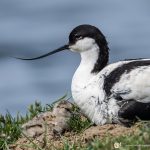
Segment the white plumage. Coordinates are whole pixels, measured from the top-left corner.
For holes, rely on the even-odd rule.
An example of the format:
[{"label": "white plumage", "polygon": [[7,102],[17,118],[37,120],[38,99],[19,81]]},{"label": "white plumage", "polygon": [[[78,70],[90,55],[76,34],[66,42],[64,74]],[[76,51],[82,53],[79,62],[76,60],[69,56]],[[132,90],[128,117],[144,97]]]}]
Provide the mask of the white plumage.
[{"label": "white plumage", "polygon": [[[124,100],[133,99],[140,102],[145,103],[150,102],[150,66],[141,66],[136,68],[129,73],[124,73],[121,78],[119,82],[115,84],[116,85],[112,88],[112,92],[115,94],[120,94],[121,96]],[[144,60],[139,60],[142,61]]]},{"label": "white plumage", "polygon": [[[120,123],[118,115],[118,112],[121,107],[118,104],[118,100],[115,98],[117,94],[122,97],[123,101],[130,100],[135,100],[143,103],[150,102],[150,66],[142,66],[135,68],[128,73],[125,71],[121,76],[120,80],[116,83],[114,85],[111,90],[111,94],[108,98],[104,90],[104,81],[106,76],[107,76],[117,68],[126,64],[133,62],[138,60],[131,60],[121,61],[108,65],[98,73],[91,73],[91,69],[92,70],[97,60],[99,51],[99,47],[93,39],[89,38],[84,38],[76,43],[76,44],[69,47],[75,51],[80,52],[81,58],[81,62],[74,75],[72,81],[72,95],[74,100],[86,115],[96,124],[102,125],[108,123]],[[150,59],[140,59],[137,61],[146,61]],[[85,44],[88,43],[88,46]]]},{"label": "white plumage", "polygon": [[108,65],[109,51],[108,45],[105,37],[99,29],[93,26],[89,25],[80,25],[72,30],[69,36],[69,44],[66,45],[39,57],[28,59],[22,59],[25,60],[30,60],[39,59],[63,50],[68,49],[74,52],[78,52],[81,56],[81,60],[80,64],[75,73],[72,80],[72,87],[71,85],[72,95],[74,100],[84,113],[96,124],[102,125],[108,123],[119,123],[128,126],[135,122],[137,117],[144,120],[149,119],[150,121],[150,59],[143,59],[127,60],[121,61]]},{"label": "white plumage", "polygon": [[[73,77],[72,84],[72,95],[74,100],[83,111],[94,123],[98,124],[115,123],[119,123],[118,116],[118,111],[120,107],[117,103],[115,96],[119,94],[123,99],[124,101],[127,100],[133,99],[137,101],[139,101],[143,103],[150,102],[150,66],[145,66],[139,67],[133,70],[129,73],[126,73],[122,74],[120,81],[115,84],[112,88],[111,93],[112,91],[112,95],[108,98],[103,88],[104,84],[105,76],[107,76],[116,68],[124,64],[135,61],[136,60],[128,61],[120,61],[116,63],[107,66],[97,74],[93,74],[93,76],[90,72],[90,66],[85,70],[86,63],[81,62],[86,60],[82,59],[80,64]],[[142,59],[139,61],[143,61],[147,59]],[[82,53],[81,56],[82,58]],[[108,103],[106,102],[109,101]]]}]

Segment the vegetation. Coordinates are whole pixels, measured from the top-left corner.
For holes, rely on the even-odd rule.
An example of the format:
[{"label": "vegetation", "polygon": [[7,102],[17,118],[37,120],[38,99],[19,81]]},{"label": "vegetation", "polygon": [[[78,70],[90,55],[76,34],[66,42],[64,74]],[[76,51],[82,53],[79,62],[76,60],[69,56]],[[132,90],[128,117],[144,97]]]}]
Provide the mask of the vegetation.
[{"label": "vegetation", "polygon": [[[150,148],[150,122],[140,122],[137,127],[139,130],[138,134],[128,135],[124,135],[117,137],[113,137],[109,135],[101,140],[95,137],[93,141],[89,141],[85,144],[78,142],[77,143],[73,142],[73,145],[71,141],[64,140],[64,142],[62,150],[92,150],[108,150],[115,149],[114,147],[116,147],[116,149],[122,150],[149,150]],[[9,150],[9,145],[15,143],[15,142],[21,135],[21,128],[20,128],[22,124],[31,119],[39,113],[47,111],[52,110],[54,103],[50,105],[42,106],[40,102],[36,102],[30,106],[25,116],[21,116],[20,114],[17,114],[16,117],[12,117],[10,113],[8,111],[5,116],[1,115],[0,118],[0,150]],[[74,114],[72,118],[68,122],[70,126],[71,132],[73,132],[76,134],[80,134],[86,129],[92,125],[92,123],[86,118],[82,116],[78,107],[74,105],[73,110]],[[40,148],[33,143],[36,150],[37,149],[43,150],[47,149],[51,149],[50,148],[46,148],[44,149]],[[59,101],[65,98],[67,96],[66,95],[64,96],[57,101]]]},{"label": "vegetation", "polygon": [[69,121],[68,123],[71,131],[78,133],[82,132],[86,129],[92,125],[91,121],[85,117],[83,115],[80,111],[80,110],[74,103],[73,107],[73,111],[72,109],[73,115]]},{"label": "vegetation", "polygon": [[63,150],[112,150],[116,149],[121,150],[149,150],[150,148],[150,122],[140,122],[139,125],[139,129],[140,127],[139,133],[135,135],[136,134],[130,135],[124,135],[117,137],[113,137],[109,135],[101,140],[97,138],[96,138],[92,141],[83,146],[81,143],[71,144],[68,142],[65,143],[64,146]]},{"label": "vegetation", "polygon": [[0,115],[0,149],[8,149],[8,145],[14,143],[21,135],[21,128],[20,130],[21,125],[35,116],[39,113],[45,111],[49,109],[46,105],[46,107],[42,107],[41,104],[42,103],[35,102],[35,104],[34,105],[30,105],[30,108],[29,106],[28,111],[25,117],[22,116],[18,114],[17,115],[16,117],[12,117],[10,113],[8,111],[5,116]]},{"label": "vegetation", "polygon": [[1,150],[9,149],[9,145],[14,143],[21,135],[21,125],[31,119],[35,116],[42,112],[50,111],[52,110],[55,103],[65,98],[67,95],[65,94],[64,96],[57,100],[53,103],[52,104],[48,104],[45,106],[41,106],[43,105],[39,102],[35,102],[35,103],[30,105],[27,112],[25,116],[22,116],[18,113],[16,117],[12,117],[10,113],[8,112],[7,111],[6,115],[0,115],[0,150],[3,149]]}]

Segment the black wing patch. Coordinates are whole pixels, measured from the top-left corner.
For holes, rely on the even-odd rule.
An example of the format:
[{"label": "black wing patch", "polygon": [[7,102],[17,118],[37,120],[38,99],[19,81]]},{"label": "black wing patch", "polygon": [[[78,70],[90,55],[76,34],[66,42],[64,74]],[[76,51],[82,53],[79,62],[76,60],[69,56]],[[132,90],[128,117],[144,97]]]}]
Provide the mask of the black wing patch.
[{"label": "black wing patch", "polygon": [[144,103],[138,102],[134,100],[129,100],[124,104],[123,104],[118,113],[118,117],[119,117],[121,123],[124,124],[124,125],[129,127],[130,126],[135,122],[136,122],[138,118],[142,120],[150,120],[150,103]]},{"label": "black wing patch", "polygon": [[118,83],[120,79],[122,75],[122,74],[126,73],[124,72],[128,73],[134,69],[141,66],[149,66],[150,64],[150,60],[139,60],[137,61],[133,61],[126,64],[124,64],[117,68],[112,71],[109,75],[105,77],[104,84],[104,88],[105,92],[108,97],[111,95],[111,90],[115,83],[116,85],[117,81]]}]

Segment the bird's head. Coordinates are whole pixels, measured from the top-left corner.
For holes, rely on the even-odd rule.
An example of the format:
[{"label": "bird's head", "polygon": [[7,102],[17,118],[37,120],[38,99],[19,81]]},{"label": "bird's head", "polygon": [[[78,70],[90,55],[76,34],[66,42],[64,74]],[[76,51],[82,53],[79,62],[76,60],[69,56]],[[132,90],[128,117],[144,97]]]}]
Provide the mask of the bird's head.
[{"label": "bird's head", "polygon": [[92,49],[93,45],[96,44],[100,47],[106,45],[107,47],[107,42],[104,35],[102,33],[99,29],[94,26],[84,24],[86,25],[80,25],[73,29],[70,34],[69,37],[69,42],[63,46],[46,54],[42,55],[38,57],[32,58],[19,58],[17,59],[28,60],[33,60],[42,58],[56,53],[65,50],[70,50],[72,51],[81,53],[88,50]]}]

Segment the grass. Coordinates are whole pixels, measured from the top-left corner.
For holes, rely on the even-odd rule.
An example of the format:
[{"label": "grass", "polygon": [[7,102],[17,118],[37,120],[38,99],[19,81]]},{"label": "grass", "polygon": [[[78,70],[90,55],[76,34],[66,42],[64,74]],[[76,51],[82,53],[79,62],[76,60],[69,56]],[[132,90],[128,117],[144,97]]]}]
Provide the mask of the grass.
[{"label": "grass", "polygon": [[96,138],[92,141],[86,144],[87,145],[83,145],[80,143],[72,144],[67,141],[64,145],[63,150],[116,150],[149,150],[150,148],[150,122],[140,122],[139,124],[138,122],[139,130],[138,134],[128,135],[124,135],[117,137],[113,137],[109,135],[101,140],[97,138]]},{"label": "grass", "polygon": [[[113,137],[109,135],[101,140],[97,138],[96,138],[92,141],[90,141],[85,144],[78,142],[77,143],[73,142],[72,143],[64,139],[64,146],[59,150],[111,150],[115,149],[124,150],[149,150],[150,148],[150,136],[150,122],[140,122],[138,126],[139,130],[138,134],[128,135],[123,135],[119,137]],[[27,112],[25,116],[21,116],[20,114],[17,114],[16,117],[12,117],[10,113],[8,111],[5,116],[0,115],[0,150],[9,150],[9,145],[15,143],[15,141],[19,138],[20,138],[22,133],[20,129],[21,125],[31,119],[35,116],[42,112],[49,111],[53,110],[54,103],[50,105],[42,106],[41,102],[35,102],[34,104],[30,105]],[[69,121],[70,130],[76,134],[80,134],[86,129],[92,125],[92,123],[86,118],[82,116],[79,109],[75,104],[72,111],[75,113]],[[32,140],[27,137],[26,137],[29,141],[30,139],[32,144],[35,149],[44,150],[52,149],[50,147],[48,148],[47,142],[45,136],[45,148],[41,148],[36,145]],[[58,100],[59,101],[66,98],[66,95],[65,95]],[[116,148],[113,147],[115,146]]]},{"label": "grass", "polygon": [[30,106],[27,113],[24,117],[18,114],[17,115],[16,117],[12,117],[10,113],[8,111],[5,116],[0,115],[0,149],[8,149],[8,145],[13,143],[21,136],[21,132],[20,128],[22,124],[29,120],[39,113],[43,111],[46,111],[46,108],[41,106],[41,103],[35,102],[35,104],[34,105],[30,105]]},{"label": "grass", "polygon": [[65,98],[67,96],[65,95],[53,103],[49,105],[48,103],[46,106],[41,106],[43,105],[39,102],[35,102],[35,103],[30,105],[27,112],[25,116],[21,116],[19,113],[15,116],[17,117],[12,117],[10,113],[8,112],[7,111],[6,115],[0,115],[0,150],[3,149],[1,150],[9,149],[8,146],[9,145],[14,143],[21,135],[21,125],[31,119],[35,116],[42,112],[50,111],[52,110],[55,103]]},{"label": "grass", "polygon": [[135,135],[135,134],[133,135],[114,137],[109,136],[105,138],[101,141],[100,141],[97,139],[96,139],[91,143],[88,145],[88,149],[98,150],[100,149],[104,150],[108,150],[115,149],[114,147],[118,147],[118,149],[125,150],[149,150],[150,148],[150,122],[140,122],[139,125],[140,125],[139,129],[140,127],[139,133]]},{"label": "grass", "polygon": [[80,133],[92,125],[91,121],[83,116],[82,113],[81,113],[79,108],[74,103],[72,111],[73,112],[73,116],[71,118],[68,123],[71,131],[78,133]]}]

